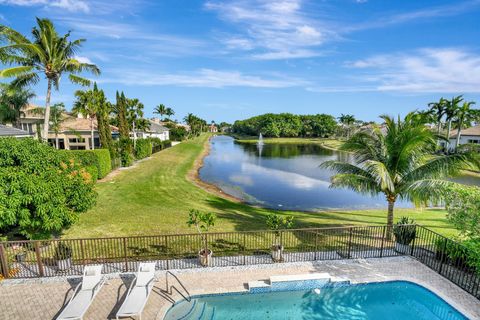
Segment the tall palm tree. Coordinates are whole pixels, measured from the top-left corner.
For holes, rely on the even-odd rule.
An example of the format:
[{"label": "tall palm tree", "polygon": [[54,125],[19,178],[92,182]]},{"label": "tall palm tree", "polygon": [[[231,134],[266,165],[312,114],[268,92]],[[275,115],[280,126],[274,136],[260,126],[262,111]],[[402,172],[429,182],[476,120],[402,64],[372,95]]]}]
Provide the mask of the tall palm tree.
[{"label": "tall palm tree", "polygon": [[451,100],[445,100],[445,113],[447,125],[447,129],[446,140],[447,138],[446,147],[446,152],[450,152],[450,134],[453,120],[455,119],[459,111],[459,104],[463,101],[463,97],[461,94],[460,96],[454,97],[453,96]]},{"label": "tall palm tree", "polygon": [[402,199],[422,203],[441,199],[442,194],[441,190],[447,185],[454,183],[445,179],[461,170],[478,164],[471,154],[433,155],[436,145],[436,136],[422,123],[417,122],[411,113],[402,120],[397,120],[385,115],[380,117],[385,121],[385,129],[384,133],[377,125],[372,131],[362,131],[355,133],[340,149],[352,153],[355,161],[351,163],[344,161],[328,161],[322,164],[323,167],[332,169],[337,172],[331,179],[331,188],[349,188],[359,193],[373,195],[384,194],[388,204],[387,224],[390,230],[393,225],[394,217],[394,206],[397,199]]},{"label": "tall palm tree", "polygon": [[158,114],[159,114],[161,119],[163,119],[163,117],[166,113],[167,115],[167,109],[168,109],[165,105],[161,104],[159,104],[159,105],[155,107],[153,113]]},{"label": "tall palm tree", "polygon": [[137,127],[140,122],[142,124],[145,123],[140,120],[143,118],[144,113],[143,112],[144,105],[137,99],[130,99],[126,98],[127,104],[127,120],[132,129],[133,135],[134,147],[136,146],[137,134],[136,129],[141,129]]},{"label": "tall palm tree", "polygon": [[[57,103],[52,105],[50,109],[50,129],[54,132],[55,136],[55,145],[56,149],[59,149],[59,140],[58,136],[61,128],[61,124],[64,122],[65,118],[64,114],[66,110],[64,103]],[[32,110],[35,114],[39,114],[43,116],[45,115],[45,108],[39,107]]]},{"label": "tall palm tree", "polygon": [[75,93],[76,100],[74,103],[72,110],[73,114],[77,116],[79,114],[86,118],[90,119],[91,143],[91,149],[94,150],[94,122],[98,109],[97,97],[99,92],[95,83],[93,90],[77,90]]},{"label": "tall palm tree", "polygon": [[344,125],[347,129],[347,138],[350,136],[351,130],[352,125],[354,124],[356,120],[354,116],[355,115],[345,114],[342,113],[340,117],[338,117],[339,122]]},{"label": "tall palm tree", "polygon": [[446,112],[446,99],[442,98],[437,102],[432,102],[428,104],[429,110],[433,113],[435,117],[435,121],[437,125],[437,134],[440,135],[442,125],[442,121],[444,116]]},{"label": "tall palm tree", "polygon": [[95,64],[79,62],[75,56],[85,39],[69,40],[70,32],[62,36],[58,34],[53,24],[50,20],[37,18],[37,25],[32,30],[33,40],[30,40],[25,36],[9,27],[0,25],[0,39],[5,41],[7,44],[0,47],[0,61],[13,67],[0,70],[0,78],[14,78],[11,85],[15,87],[22,87],[37,83],[41,80],[39,74],[43,74],[47,80],[47,92],[45,106],[45,115],[43,131],[43,139],[47,140],[49,129],[50,105],[52,86],[58,91],[61,77],[64,73],[68,73],[71,82],[85,86],[90,84],[89,80],[77,74],[87,71],[97,75],[101,72]]},{"label": "tall palm tree", "polygon": [[173,109],[169,107],[167,109],[166,107],[165,114],[168,118],[169,117],[174,115],[175,113]]},{"label": "tall palm tree", "polygon": [[34,93],[28,89],[21,88],[15,89],[8,86],[4,84],[0,84],[0,123],[11,123],[17,127],[19,127],[19,120],[24,113],[22,109],[27,105],[31,99],[35,97]]},{"label": "tall palm tree", "polygon": [[463,129],[463,125],[467,122],[470,122],[476,118],[478,114],[478,110],[472,109],[470,108],[476,103],[472,101],[470,102],[464,102],[462,106],[461,107],[460,106],[456,115],[457,129],[457,134],[455,147],[455,151],[457,151],[458,146],[459,146],[461,134],[461,130]]}]

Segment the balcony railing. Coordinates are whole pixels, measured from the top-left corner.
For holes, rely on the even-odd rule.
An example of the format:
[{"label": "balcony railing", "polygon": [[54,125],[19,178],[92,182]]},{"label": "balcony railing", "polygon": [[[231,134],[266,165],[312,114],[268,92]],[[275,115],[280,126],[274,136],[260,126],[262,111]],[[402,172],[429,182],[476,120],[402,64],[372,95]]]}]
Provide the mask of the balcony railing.
[{"label": "balcony railing", "polygon": [[[459,243],[444,237],[422,226],[414,225],[415,231],[415,239],[408,245],[398,245],[386,226],[371,226],[282,230],[277,232],[271,231],[255,231],[196,234],[176,234],[148,236],[77,239],[66,239],[0,242],[0,273],[5,278],[24,278],[81,275],[84,265],[103,263],[105,273],[128,272],[135,271],[140,261],[156,261],[158,270],[181,269],[203,267],[219,267],[306,261],[351,259],[360,258],[377,258],[399,256],[411,256],[457,285],[480,300],[480,271],[473,266],[462,256],[453,257],[447,252],[465,252],[466,248]],[[204,258],[201,264],[198,251],[206,247],[213,252],[212,256]],[[283,246],[283,251],[272,252],[272,244]]]}]

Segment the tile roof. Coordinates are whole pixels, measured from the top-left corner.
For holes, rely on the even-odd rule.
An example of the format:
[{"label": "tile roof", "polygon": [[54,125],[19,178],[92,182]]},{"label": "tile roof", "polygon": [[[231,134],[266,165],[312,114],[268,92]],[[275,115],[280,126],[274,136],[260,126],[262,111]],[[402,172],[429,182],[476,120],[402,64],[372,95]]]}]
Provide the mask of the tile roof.
[{"label": "tile roof", "polygon": [[[90,119],[85,118],[69,117],[68,116],[61,124],[60,128],[60,132],[79,131],[89,131],[91,130],[90,125]],[[96,119],[93,119],[93,125],[95,132],[98,128],[98,124]],[[114,126],[111,126],[112,131],[118,131],[118,128]]]},{"label": "tile roof", "polygon": [[[461,130],[461,136],[480,136],[480,125],[478,125],[465,129]],[[452,130],[452,133],[450,134],[450,138],[456,138],[457,136],[457,130]]]},{"label": "tile roof", "polygon": [[170,130],[166,127],[160,124],[150,120],[148,120],[149,122],[149,127],[147,131],[149,132],[156,133],[160,133],[165,132]]},{"label": "tile roof", "polygon": [[0,124],[0,137],[8,137],[29,136],[33,136],[29,132],[16,128]]}]

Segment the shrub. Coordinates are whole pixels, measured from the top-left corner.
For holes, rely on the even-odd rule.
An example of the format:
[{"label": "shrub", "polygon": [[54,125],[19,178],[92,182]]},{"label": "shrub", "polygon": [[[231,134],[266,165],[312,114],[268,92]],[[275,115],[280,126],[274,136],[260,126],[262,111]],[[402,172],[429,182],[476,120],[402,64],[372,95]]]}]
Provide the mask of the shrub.
[{"label": "shrub", "polygon": [[86,167],[91,166],[95,166],[97,169],[97,175],[95,180],[104,178],[107,174],[111,172],[112,168],[110,154],[109,150],[105,149],[98,149],[94,150],[65,150],[66,154],[71,157],[82,165]]},{"label": "shrub", "polygon": [[54,256],[55,260],[65,260],[71,258],[73,254],[73,252],[72,248],[68,245],[62,242],[60,242],[56,248],[55,251]]},{"label": "shrub", "polygon": [[466,267],[476,271],[480,275],[480,239],[470,239],[458,242],[443,238],[440,238],[435,241],[436,258],[440,260],[448,259],[454,265],[458,267]]},{"label": "shrub", "polygon": [[120,157],[121,161],[123,167],[127,167],[132,165],[134,159],[133,156],[133,146],[132,141],[128,138],[120,138],[118,144],[120,153]]},{"label": "shrub", "polygon": [[92,178],[92,181],[95,183],[97,180],[99,175],[97,166],[93,165],[88,165],[90,166],[84,166],[85,171],[89,173]]},{"label": "shrub", "polygon": [[10,230],[17,229],[28,238],[48,238],[52,233],[58,232],[74,223],[78,218],[79,213],[84,212],[93,206],[96,198],[96,194],[93,189],[93,181],[91,175],[83,168],[60,151],[32,139],[1,138],[0,143],[0,229],[6,233]]},{"label": "shrub", "polygon": [[472,186],[457,185],[449,187],[445,191],[445,196],[446,208],[448,212],[447,217],[452,224],[461,232],[462,236],[469,238],[480,238],[480,191],[478,187]]},{"label": "shrub", "polygon": [[403,217],[394,225],[393,229],[393,233],[395,237],[397,243],[405,245],[408,245],[415,239],[416,235],[416,229],[415,222],[414,220],[407,217]]},{"label": "shrub", "polygon": [[164,149],[168,148],[172,146],[172,142],[169,140],[164,140],[166,141],[162,141],[162,149]]},{"label": "shrub", "polygon": [[152,141],[149,139],[140,139],[136,141],[135,150],[135,155],[136,159],[143,159],[148,157],[151,156],[152,152]]}]

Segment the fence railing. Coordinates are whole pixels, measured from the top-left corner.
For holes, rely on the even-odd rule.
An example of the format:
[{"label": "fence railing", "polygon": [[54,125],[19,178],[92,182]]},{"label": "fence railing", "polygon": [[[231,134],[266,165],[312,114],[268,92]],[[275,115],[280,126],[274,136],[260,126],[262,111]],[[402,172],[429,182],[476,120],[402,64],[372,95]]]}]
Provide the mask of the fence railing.
[{"label": "fence railing", "polygon": [[[255,231],[196,234],[179,234],[148,236],[79,239],[66,239],[0,242],[0,273],[6,278],[19,278],[81,275],[84,265],[102,263],[106,273],[125,272],[136,271],[139,261],[157,261],[157,267],[161,270],[194,268],[204,266],[216,267],[321,260],[333,260],[357,258],[377,258],[404,255],[412,256],[476,297],[480,299],[480,271],[469,265],[465,259],[450,257],[448,253],[453,249],[463,250],[462,245],[421,226],[415,226],[416,236],[409,245],[398,245],[386,226],[363,226],[361,227],[348,227],[282,230],[277,232],[273,231]],[[206,247],[212,251],[212,255],[199,259],[199,251]],[[274,245],[283,249],[272,251]]]}]

